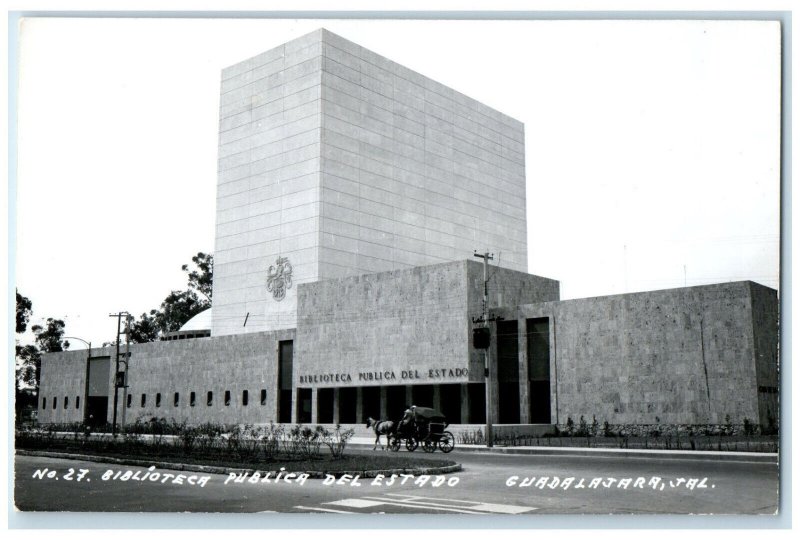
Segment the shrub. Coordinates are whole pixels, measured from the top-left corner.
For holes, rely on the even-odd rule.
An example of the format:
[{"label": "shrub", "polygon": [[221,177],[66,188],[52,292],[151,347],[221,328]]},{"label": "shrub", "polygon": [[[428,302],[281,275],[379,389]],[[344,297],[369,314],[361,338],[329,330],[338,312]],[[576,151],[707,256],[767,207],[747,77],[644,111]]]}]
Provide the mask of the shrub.
[{"label": "shrub", "polygon": [[583,415],[581,415],[579,419],[579,425],[575,435],[582,437],[588,437],[589,435],[588,425]]},{"label": "shrub", "polygon": [[325,428],[322,428],[321,432],[324,444],[328,447],[334,459],[339,459],[343,456],[347,443],[354,434],[354,429],[341,430],[341,426],[337,424],[333,432],[330,431]]},{"label": "shrub", "polygon": [[261,438],[265,459],[272,460],[278,454],[280,447],[280,443],[283,437],[284,429],[282,425],[276,425],[272,422],[270,422],[269,426],[264,429]]},{"label": "shrub", "polygon": [[593,417],[592,423],[589,430],[589,434],[593,437],[596,437],[598,433],[599,428],[599,424],[594,414]]}]

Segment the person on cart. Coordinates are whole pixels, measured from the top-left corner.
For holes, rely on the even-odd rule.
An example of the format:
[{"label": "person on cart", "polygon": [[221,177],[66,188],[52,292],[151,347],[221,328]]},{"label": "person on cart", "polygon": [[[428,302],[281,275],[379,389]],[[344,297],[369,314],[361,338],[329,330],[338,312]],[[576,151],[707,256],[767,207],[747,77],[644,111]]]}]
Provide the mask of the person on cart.
[{"label": "person on cart", "polygon": [[402,435],[408,434],[410,430],[410,426],[414,419],[414,412],[417,406],[413,405],[409,405],[404,412],[404,415],[398,425],[398,433]]}]

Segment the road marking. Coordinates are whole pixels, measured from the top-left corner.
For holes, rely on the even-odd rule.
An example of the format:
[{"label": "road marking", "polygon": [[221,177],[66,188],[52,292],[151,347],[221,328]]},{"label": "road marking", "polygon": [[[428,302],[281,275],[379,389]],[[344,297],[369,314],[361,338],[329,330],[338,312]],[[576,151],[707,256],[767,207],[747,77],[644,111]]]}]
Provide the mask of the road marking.
[{"label": "road marking", "polygon": [[484,514],[488,513],[503,514],[519,514],[538,509],[534,507],[520,506],[454,499],[436,498],[399,494],[387,494],[383,496],[366,496],[362,498],[352,498],[323,503],[327,505],[333,505],[354,508],[367,508],[383,505],[410,508],[432,510],[443,512],[470,514]]},{"label": "road marking", "polygon": [[[308,511],[319,512],[339,513],[346,514],[353,514],[356,512],[351,512],[340,510],[334,509],[330,509],[314,507],[298,506],[294,506],[295,509],[308,510]],[[328,504],[330,503],[325,503]]]},{"label": "road marking", "polygon": [[[434,498],[401,494],[387,494],[387,496],[394,497],[401,497],[407,502],[418,502],[433,505],[459,508],[477,511],[496,513],[513,514],[523,513],[528,511],[537,510],[537,507],[531,507],[491,503],[486,503],[479,501],[471,501],[458,499]],[[445,504],[428,501],[443,501],[447,503],[463,503],[461,504]]]},{"label": "road marking", "polygon": [[537,509],[534,507],[528,507],[490,503],[483,503],[473,508],[473,509],[492,513],[511,514],[518,514]]},{"label": "road marking", "polygon": [[398,501],[390,499],[383,499],[376,497],[371,498],[382,502],[378,504],[384,504],[394,506],[410,508],[434,510],[446,512],[469,514],[478,514],[482,515],[486,512],[473,511],[457,507],[450,507],[433,503],[424,503],[413,501]]},{"label": "road marking", "polygon": [[363,499],[345,499],[343,500],[335,501],[322,504],[330,504],[334,505],[350,507],[355,508],[364,508],[381,505],[382,503],[378,502],[374,502],[369,500]]}]

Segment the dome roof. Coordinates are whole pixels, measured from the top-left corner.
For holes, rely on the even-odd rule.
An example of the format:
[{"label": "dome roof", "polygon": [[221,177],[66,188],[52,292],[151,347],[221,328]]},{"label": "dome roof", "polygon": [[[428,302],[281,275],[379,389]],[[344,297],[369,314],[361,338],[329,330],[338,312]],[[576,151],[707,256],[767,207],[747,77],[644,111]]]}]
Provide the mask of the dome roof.
[{"label": "dome roof", "polygon": [[210,330],[212,321],[212,308],[209,308],[197,314],[184,324],[180,329],[181,332],[186,331],[191,331]]}]

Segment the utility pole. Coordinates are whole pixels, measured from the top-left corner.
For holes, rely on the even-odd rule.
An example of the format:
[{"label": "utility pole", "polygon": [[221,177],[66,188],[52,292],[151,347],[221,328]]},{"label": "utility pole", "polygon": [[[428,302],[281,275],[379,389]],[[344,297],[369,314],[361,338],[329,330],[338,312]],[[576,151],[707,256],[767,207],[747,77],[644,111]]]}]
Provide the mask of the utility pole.
[{"label": "utility pole", "polygon": [[123,315],[128,315],[128,312],[120,312],[115,314],[109,314],[110,317],[117,317],[116,355],[114,378],[114,397],[112,423],[112,436],[116,437],[117,418],[118,400],[118,396],[120,384],[119,370],[120,358],[120,341],[119,337],[121,332],[121,319]]},{"label": "utility pole", "polygon": [[[490,348],[484,349],[485,372],[486,418],[486,439],[487,447],[493,447],[493,437],[492,414],[493,409],[491,388],[492,378],[489,352]],[[493,255],[487,252],[482,254],[474,253],[475,257],[483,259],[484,269],[484,282],[482,320],[485,328],[489,329],[488,312],[488,261],[493,259]]]},{"label": "utility pole", "polygon": [[124,363],[125,365],[125,369],[123,379],[123,394],[122,409],[121,430],[124,434],[126,422],[126,418],[128,378],[130,355],[130,329],[131,321],[133,318],[130,314],[126,314],[126,350]]}]

